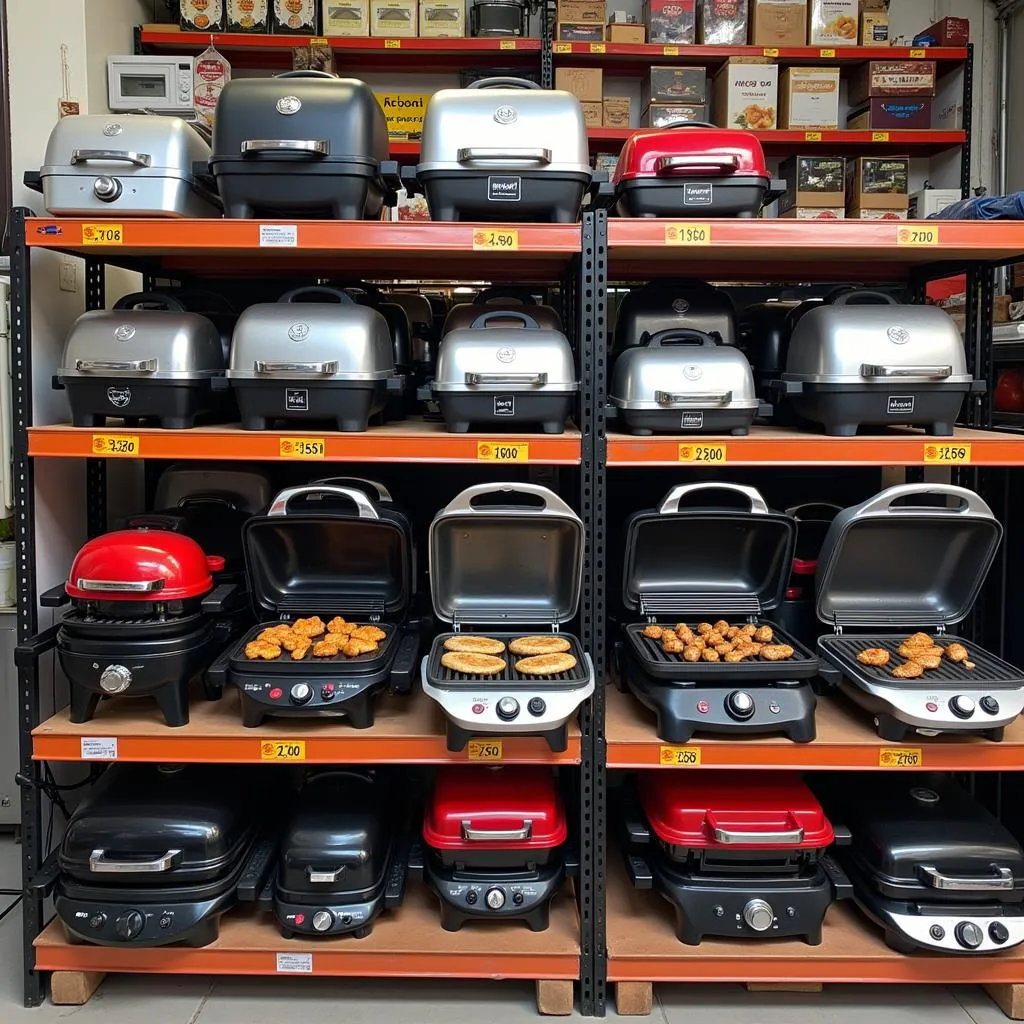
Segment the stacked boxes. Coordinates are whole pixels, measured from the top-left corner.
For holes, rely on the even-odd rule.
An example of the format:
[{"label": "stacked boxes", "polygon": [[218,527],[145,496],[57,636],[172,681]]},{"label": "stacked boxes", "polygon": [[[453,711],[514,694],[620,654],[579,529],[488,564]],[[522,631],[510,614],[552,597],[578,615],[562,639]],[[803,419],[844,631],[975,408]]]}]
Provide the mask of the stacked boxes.
[{"label": "stacked boxes", "polygon": [[765,47],[790,47],[806,45],[808,28],[807,0],[752,0],[751,21],[751,41],[753,45]]},{"label": "stacked boxes", "polygon": [[584,115],[585,122],[588,127],[601,127],[603,122],[603,99],[602,84],[603,76],[600,68],[576,68],[560,67],[555,70],[555,88],[572,93],[580,102]]},{"label": "stacked boxes", "polygon": [[707,73],[705,67],[653,66],[641,85],[641,124],[646,127],[662,127],[675,122],[707,121],[708,117],[707,108]]},{"label": "stacked boxes", "polygon": [[604,40],[605,6],[604,0],[560,0],[556,8],[557,39],[561,41],[580,42],[599,42]]},{"label": "stacked boxes", "polygon": [[846,198],[846,159],[840,156],[803,155],[798,154],[783,161],[778,172],[787,184],[787,192],[778,201],[778,216],[799,219],[844,219]]},{"label": "stacked boxes", "polygon": [[936,89],[936,63],[932,61],[920,61],[883,60],[869,62],[858,69],[850,80],[848,97],[851,109],[847,118],[847,128],[853,130],[878,129],[900,129],[929,130],[932,125],[932,104]]},{"label": "stacked boxes", "polygon": [[907,219],[909,204],[910,157],[906,156],[873,156],[853,159],[848,163],[847,212],[849,217],[855,219]]}]

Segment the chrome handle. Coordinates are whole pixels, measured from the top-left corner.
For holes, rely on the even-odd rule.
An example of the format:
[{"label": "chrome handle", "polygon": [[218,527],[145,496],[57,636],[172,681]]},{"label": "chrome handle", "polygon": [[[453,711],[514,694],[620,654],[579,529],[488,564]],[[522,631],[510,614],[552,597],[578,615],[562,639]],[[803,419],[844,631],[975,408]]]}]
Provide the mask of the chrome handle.
[{"label": "chrome handle", "polygon": [[552,155],[551,150],[540,148],[533,149],[527,148],[480,148],[468,147],[459,149],[457,153],[457,159],[460,164],[477,160],[484,161],[504,160],[509,161],[527,161],[550,165]]},{"label": "chrome handle", "polygon": [[309,882],[314,883],[335,883],[345,870],[344,865],[333,871],[318,871],[312,868],[307,868],[307,874]]},{"label": "chrome handle", "polygon": [[687,155],[683,156],[662,156],[656,162],[656,173],[670,172],[676,170],[687,170],[710,169],[714,171],[725,173],[736,169],[738,162],[735,155],[715,156]]},{"label": "chrome handle", "polygon": [[669,492],[659,508],[659,514],[673,514],[679,511],[680,499],[690,493],[702,490],[727,490],[741,494],[749,500],[752,514],[768,514],[768,506],[758,491],[750,486],[732,483],[714,482],[679,485]]},{"label": "chrome handle", "polygon": [[163,589],[167,581],[162,578],[145,581],[125,581],[79,578],[75,584],[78,589],[91,592],[117,592],[140,593],[153,593]]},{"label": "chrome handle", "polygon": [[348,498],[356,505],[361,519],[380,520],[379,513],[363,492],[352,488],[329,485],[301,485],[281,491],[275,498],[267,514],[269,516],[283,516],[287,514],[287,507],[290,501],[297,497],[309,495],[332,495]]},{"label": "chrome handle", "polygon": [[951,365],[921,366],[905,366],[870,364],[861,364],[861,376],[872,378],[907,377],[931,377],[943,379],[952,376],[953,369]]},{"label": "chrome handle", "polygon": [[553,512],[559,515],[577,520],[577,516],[570,506],[548,488],[539,484],[518,483],[489,483],[474,485],[461,491],[435,518],[452,513],[488,513],[492,509],[475,509],[472,503],[474,499],[483,496],[518,493],[530,494],[542,499],[544,504],[540,509],[529,506],[517,507],[517,514],[526,515],[541,515]]},{"label": "chrome handle", "polygon": [[730,391],[714,393],[710,392],[699,392],[679,394],[661,391],[655,391],[655,401],[661,405],[688,405],[713,403],[714,404],[726,404],[732,401],[733,393]]},{"label": "chrome handle", "polygon": [[319,485],[348,486],[352,484],[362,485],[375,490],[379,501],[391,503],[393,499],[391,494],[387,487],[380,482],[361,477],[347,476],[337,476],[333,477],[321,478],[310,482]]},{"label": "chrome handle", "polygon": [[1005,890],[1014,888],[1014,878],[1010,869],[993,865],[996,875],[987,877],[946,875],[931,865],[919,865],[919,871],[925,882],[934,888],[946,890],[984,892]]},{"label": "chrome handle", "polygon": [[320,362],[272,362],[261,360],[254,360],[254,372],[269,374],[291,372],[302,372],[326,375],[333,375],[339,371],[339,363],[335,360]]},{"label": "chrome handle", "polygon": [[515,374],[465,372],[465,383],[470,384],[523,384],[546,385],[549,376],[546,372]]},{"label": "chrome handle", "polygon": [[[885,490],[855,507],[852,513],[859,517],[863,515],[883,512],[890,515],[898,514],[913,507],[892,507],[896,501],[925,495],[957,498],[961,503],[959,507],[928,506],[930,513],[947,514],[966,514],[990,518],[994,518],[993,512],[986,502],[977,494],[969,489],[953,485],[937,483],[922,483],[896,485]],[[950,442],[956,444],[955,438]]]},{"label": "chrome handle", "polygon": [[328,156],[330,152],[330,145],[329,140],[262,139],[243,140],[240,149],[243,155],[252,153],[271,152],[299,152],[313,155]]},{"label": "chrome handle", "polygon": [[470,820],[462,820],[461,825],[463,838],[469,841],[493,841],[498,842],[509,841],[526,840],[530,838],[532,833],[532,819],[524,819],[522,828],[515,830],[498,830],[476,829],[472,827]]},{"label": "chrome handle", "polygon": [[797,828],[792,830],[772,831],[739,831],[727,828],[715,827],[713,831],[715,841],[724,844],[741,844],[762,845],[793,844],[802,842],[804,837],[804,828]]},{"label": "chrome handle", "polygon": [[76,360],[76,370],[83,372],[90,372],[103,370],[110,371],[124,371],[142,373],[155,372],[158,368],[158,359],[146,359],[142,360],[119,361],[97,360]]},{"label": "chrome handle", "polygon": [[130,163],[138,167],[150,167],[152,163],[152,155],[130,151],[93,149],[73,149],[69,163],[76,164],[95,160],[101,161]]},{"label": "chrome handle", "polygon": [[149,861],[124,861],[108,859],[104,849],[96,849],[91,852],[89,859],[89,869],[91,873],[124,873],[129,872],[162,873],[171,870],[180,860],[182,853],[180,849],[169,849],[161,856]]}]

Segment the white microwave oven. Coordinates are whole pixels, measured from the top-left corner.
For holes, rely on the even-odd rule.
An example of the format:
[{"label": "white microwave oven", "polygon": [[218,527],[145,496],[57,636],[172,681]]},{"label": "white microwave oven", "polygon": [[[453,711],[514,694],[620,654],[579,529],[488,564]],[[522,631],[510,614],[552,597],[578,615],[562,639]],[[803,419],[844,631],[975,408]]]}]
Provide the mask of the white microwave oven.
[{"label": "white microwave oven", "polygon": [[107,57],[108,91],[108,105],[111,112],[151,111],[166,114],[184,114],[193,112],[194,89],[193,84],[193,58],[189,56],[123,55]]}]

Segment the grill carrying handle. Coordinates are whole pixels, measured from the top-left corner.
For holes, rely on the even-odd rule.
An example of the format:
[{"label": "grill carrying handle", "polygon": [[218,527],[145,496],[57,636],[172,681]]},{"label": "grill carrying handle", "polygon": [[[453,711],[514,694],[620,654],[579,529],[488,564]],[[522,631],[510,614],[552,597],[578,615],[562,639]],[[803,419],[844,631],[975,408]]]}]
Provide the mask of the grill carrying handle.
[{"label": "grill carrying handle", "polygon": [[92,592],[153,593],[163,589],[167,581],[162,578],[153,580],[135,581],[101,580],[86,578],[78,578],[75,585],[80,590]]},{"label": "grill carrying handle", "polygon": [[752,831],[733,829],[715,825],[709,821],[712,825],[712,833],[716,842],[725,845],[794,845],[803,841],[804,835],[804,829],[800,827],[788,830]]},{"label": "grill carrying handle", "polygon": [[656,348],[675,345],[690,345],[705,348],[716,348],[719,344],[715,336],[710,333],[691,328],[672,328],[653,333],[645,332],[640,336],[639,347]]},{"label": "grill carrying handle", "polygon": [[550,149],[540,148],[467,147],[458,149],[457,154],[458,163],[469,163],[475,161],[528,161],[546,165],[551,163],[552,154]]},{"label": "grill carrying handle", "polygon": [[472,827],[470,820],[464,819],[461,823],[462,835],[465,840],[473,842],[508,842],[526,840],[531,839],[533,823],[531,819],[524,819],[521,829],[501,830],[477,829]]},{"label": "grill carrying handle", "polygon": [[388,689],[390,693],[397,695],[407,695],[411,693],[416,675],[416,664],[419,656],[421,639],[418,631],[412,630],[402,637],[392,665]]},{"label": "grill carrying handle", "polygon": [[655,391],[655,400],[659,405],[668,406],[688,405],[727,404],[732,401],[733,395],[732,391],[717,392],[672,393],[661,391]]},{"label": "grill carrying handle", "polygon": [[42,607],[60,607],[68,603],[70,599],[66,591],[66,585],[61,583],[39,595],[39,602]]},{"label": "grill carrying handle", "polygon": [[468,85],[467,89],[511,88],[532,89],[536,90],[542,87],[538,84],[528,79],[511,76],[494,76],[476,80]]},{"label": "grill carrying handle", "polygon": [[869,378],[918,377],[929,377],[944,379],[952,375],[952,366],[948,365],[915,366],[905,365],[862,364],[860,372],[862,377]]},{"label": "grill carrying handle", "polygon": [[89,859],[89,869],[91,873],[101,874],[108,873],[164,873],[170,871],[180,862],[182,855],[182,849],[169,849],[163,854],[147,861],[125,861],[108,858],[105,849],[94,849],[91,853]]},{"label": "grill carrying handle", "polygon": [[241,141],[240,152],[242,156],[254,155],[269,152],[279,152],[298,153],[310,156],[325,157],[330,155],[330,141],[325,139],[315,140],[281,139],[250,139]]},{"label": "grill carrying handle", "polygon": [[750,486],[732,483],[716,482],[701,482],[681,485],[672,489],[658,508],[659,514],[674,514],[679,512],[682,499],[694,492],[712,490],[724,490],[739,494],[747,498],[750,503],[750,511],[755,514],[767,515],[770,511],[759,491]]},{"label": "grill carrying handle", "polygon": [[638,890],[649,890],[653,888],[653,876],[650,866],[644,857],[628,852],[624,857],[626,869],[633,887]]},{"label": "grill carrying handle", "polygon": [[658,175],[725,175],[736,173],[738,162],[736,156],[728,153],[728,155],[687,155],[665,156],[658,158],[655,164],[655,170]]},{"label": "grill carrying handle", "polygon": [[117,300],[111,308],[115,310],[130,310],[142,306],[157,307],[164,310],[182,313],[186,311],[186,306],[179,298],[161,292],[149,291],[143,291],[126,295]]},{"label": "grill carrying handle", "polygon": [[293,303],[297,301],[308,301],[315,296],[321,300],[326,299],[345,305],[356,305],[355,301],[351,295],[342,289],[325,285],[312,285],[292,289],[282,294],[278,299],[277,303]]},{"label": "grill carrying handle", "polygon": [[843,291],[838,294],[831,292],[825,301],[836,306],[841,306],[863,304],[873,304],[900,305],[894,297],[884,292],[868,289],[853,289]]},{"label": "grill carrying handle", "polygon": [[955,876],[944,874],[932,865],[923,864],[918,866],[919,875],[926,884],[937,889],[951,891],[993,892],[1014,889],[1014,876],[1010,869],[993,865],[995,875],[987,876]]},{"label": "grill carrying handle", "polygon": [[345,870],[345,866],[343,865],[333,870],[316,870],[311,866],[307,866],[307,877],[309,882],[314,884],[323,883],[334,883],[342,876]]},{"label": "grill carrying handle", "polygon": [[380,520],[380,514],[363,492],[354,488],[329,485],[303,485],[285,489],[277,494],[267,513],[267,517],[286,516],[289,503],[295,498],[316,495],[322,495],[347,498],[356,506],[359,518],[363,519]]},{"label": "grill carrying handle", "polygon": [[934,514],[983,516],[987,518],[994,518],[991,508],[979,495],[968,489],[948,484],[930,483],[896,485],[887,489],[856,507],[857,516],[875,513],[899,514],[911,506],[896,506],[895,503],[903,499],[927,496],[951,497],[956,498],[960,503],[958,507],[939,506],[928,505],[929,511]]},{"label": "grill carrying handle", "polygon": [[[788,507],[784,513],[799,521],[819,521],[824,519],[830,521],[843,510],[841,506],[827,502],[808,502]],[[813,511],[816,515],[810,515]]]},{"label": "grill carrying handle", "polygon": [[852,899],[854,895],[853,886],[842,867],[830,856],[826,855],[821,861],[821,866],[832,885],[834,900]]},{"label": "grill carrying handle", "polygon": [[316,479],[312,484],[350,487],[357,487],[365,492],[369,496],[381,502],[392,502],[393,498],[389,490],[383,483],[365,478],[352,476],[334,476]]},{"label": "grill carrying handle", "polygon": [[150,154],[121,150],[85,149],[75,149],[71,152],[70,163],[74,165],[91,161],[124,162],[138,167],[149,168],[152,164],[152,158]]},{"label": "grill carrying handle", "polygon": [[269,835],[260,838],[256,841],[246,862],[236,891],[238,899],[243,902],[257,902],[261,897],[276,865],[277,838]]},{"label": "grill carrying handle", "polygon": [[470,385],[493,384],[506,384],[510,385],[519,384],[546,385],[548,381],[548,376],[546,372],[515,374],[465,372],[465,383]]},{"label": "grill carrying handle", "polygon": [[261,360],[254,360],[254,372],[267,374],[282,373],[290,373],[299,372],[326,375],[332,375],[337,373],[339,369],[339,362],[334,360],[319,362],[273,362]]},{"label": "grill carrying handle", "polygon": [[478,497],[504,495],[527,494],[542,499],[543,505],[539,508],[529,505],[516,506],[517,510],[526,515],[544,515],[552,512],[575,519],[576,515],[569,505],[547,488],[541,485],[517,482],[513,484],[500,484],[488,483],[471,486],[458,494],[438,515],[461,512],[470,513],[482,512],[487,513],[492,511],[491,507],[479,509],[472,504]]},{"label": "grill carrying handle", "polygon": [[470,329],[487,328],[491,322],[514,321],[521,323],[524,328],[531,329],[540,329],[539,322],[532,316],[526,313],[514,310],[491,310],[476,317],[470,325]]},{"label": "grill carrying handle", "polygon": [[76,360],[75,369],[80,372],[117,371],[136,373],[152,373],[158,369],[158,361],[155,357],[150,359],[120,361],[110,360],[90,360],[82,359]]}]

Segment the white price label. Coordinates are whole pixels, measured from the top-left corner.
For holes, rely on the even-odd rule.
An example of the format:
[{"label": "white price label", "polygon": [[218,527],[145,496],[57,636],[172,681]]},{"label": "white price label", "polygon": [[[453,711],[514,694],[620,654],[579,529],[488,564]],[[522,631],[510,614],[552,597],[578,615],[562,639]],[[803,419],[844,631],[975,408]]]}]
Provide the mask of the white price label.
[{"label": "white price label", "polygon": [[313,953],[276,953],[276,972],[281,973],[296,973],[311,974],[313,970]]},{"label": "white price label", "polygon": [[118,754],[118,743],[117,738],[95,737],[81,737],[81,760],[117,760]]},{"label": "white price label", "polygon": [[259,229],[259,247],[297,247],[298,243],[297,234],[297,225],[273,224],[260,224]]}]

